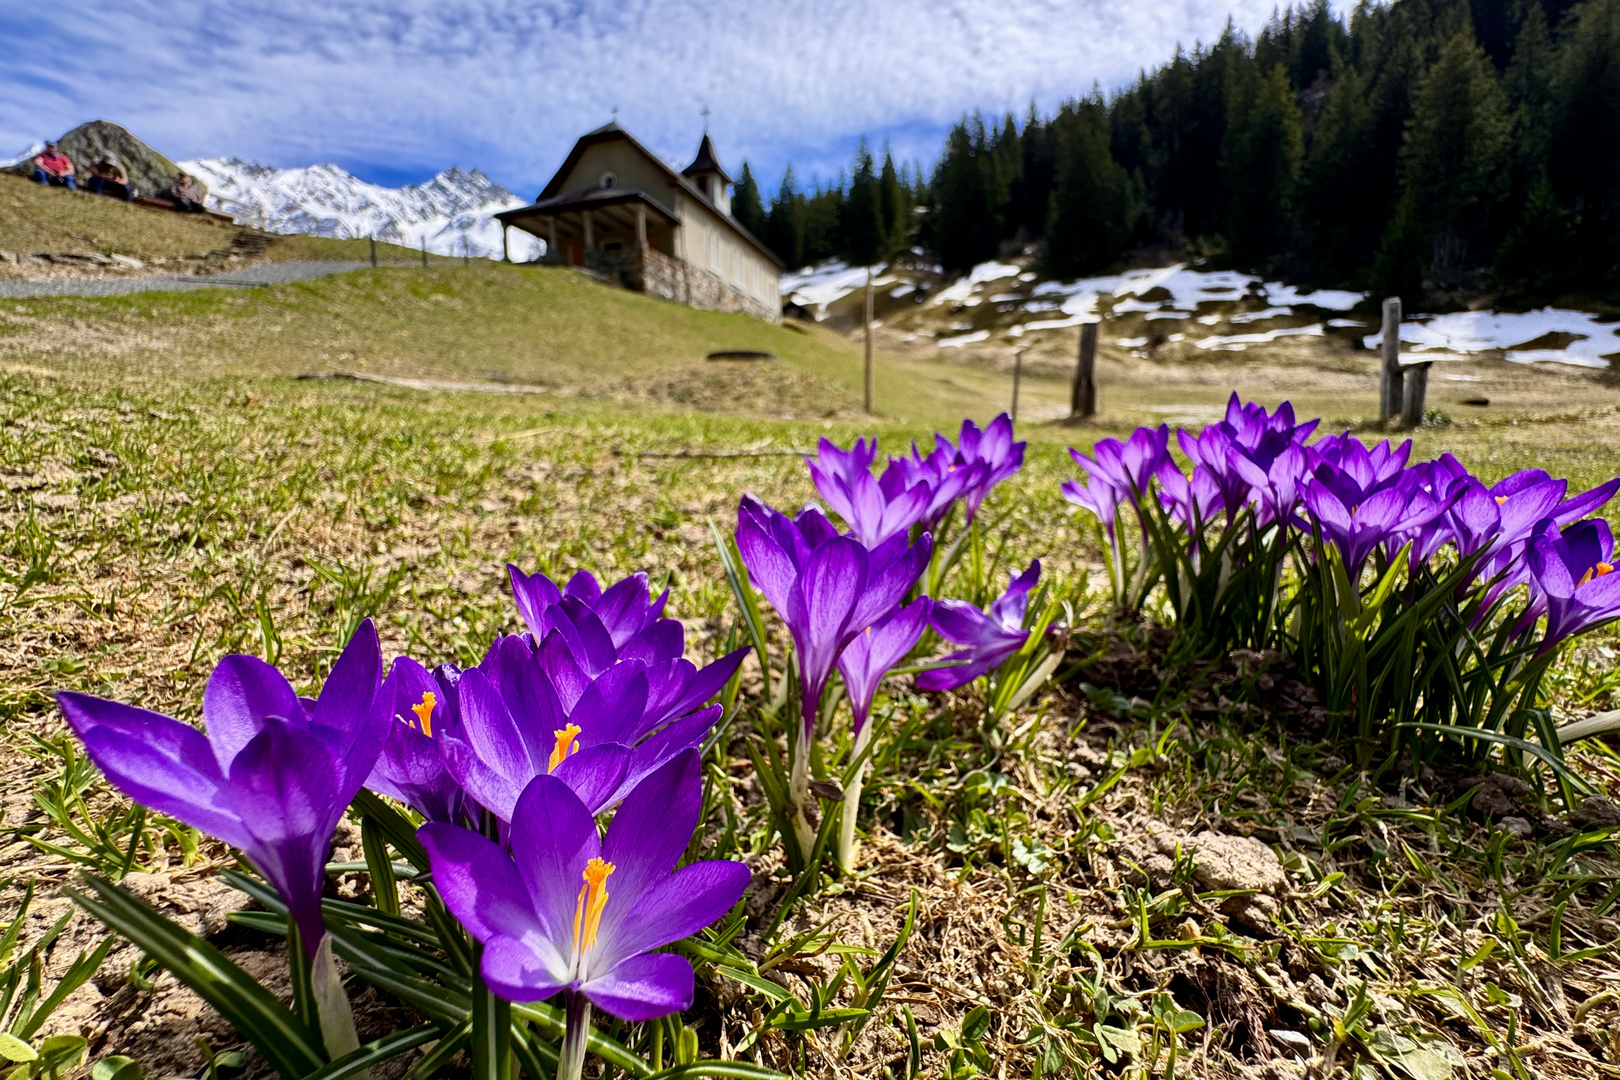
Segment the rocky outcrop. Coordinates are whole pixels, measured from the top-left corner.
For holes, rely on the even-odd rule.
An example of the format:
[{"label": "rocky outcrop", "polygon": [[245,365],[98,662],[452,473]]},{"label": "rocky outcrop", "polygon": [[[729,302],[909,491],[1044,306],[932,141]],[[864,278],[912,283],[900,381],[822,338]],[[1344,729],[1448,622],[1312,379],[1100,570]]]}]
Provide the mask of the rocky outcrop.
[{"label": "rocky outcrop", "polygon": [[[83,185],[92,167],[104,154],[114,154],[140,195],[166,194],[175,181],[180,168],[175,163],[134,136],[125,128],[104,120],[95,120],[79,126],[57,140],[61,149],[73,160]],[[31,171],[31,161],[23,160],[11,170],[26,173]],[[198,184],[207,188],[199,178]]]}]

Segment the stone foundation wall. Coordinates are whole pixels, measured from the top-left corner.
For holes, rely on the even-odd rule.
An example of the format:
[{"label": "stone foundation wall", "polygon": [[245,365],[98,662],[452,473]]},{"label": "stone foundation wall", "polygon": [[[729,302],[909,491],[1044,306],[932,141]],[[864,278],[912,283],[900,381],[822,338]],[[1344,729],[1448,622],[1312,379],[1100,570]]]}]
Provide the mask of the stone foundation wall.
[{"label": "stone foundation wall", "polygon": [[616,279],[627,288],[700,309],[747,314],[771,323],[780,323],[782,318],[779,307],[766,305],[726,282],[714,273],[694,267],[684,261],[649,248],[639,253],[632,251],[597,252],[590,260],[590,268],[606,276]]}]

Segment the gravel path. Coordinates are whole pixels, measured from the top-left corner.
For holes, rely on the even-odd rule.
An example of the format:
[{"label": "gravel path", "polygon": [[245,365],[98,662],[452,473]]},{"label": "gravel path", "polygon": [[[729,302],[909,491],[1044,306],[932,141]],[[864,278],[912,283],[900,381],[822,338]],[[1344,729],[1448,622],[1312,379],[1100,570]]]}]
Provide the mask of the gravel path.
[{"label": "gravel path", "polygon": [[0,281],[0,298],[20,298],[42,296],[106,296],[151,291],[182,291],[218,287],[241,288],[274,285],[323,277],[368,266],[370,262],[318,261],[288,261],[261,264],[239,271],[206,276],[159,275],[124,278],[68,278],[31,281]]}]

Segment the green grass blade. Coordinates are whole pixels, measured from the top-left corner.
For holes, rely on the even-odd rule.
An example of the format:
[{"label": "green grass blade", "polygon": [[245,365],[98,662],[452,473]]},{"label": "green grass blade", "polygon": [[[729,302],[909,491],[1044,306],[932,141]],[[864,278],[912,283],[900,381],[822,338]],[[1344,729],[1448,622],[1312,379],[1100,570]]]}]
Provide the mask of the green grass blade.
[{"label": "green grass blade", "polygon": [[94,899],[73,889],[66,890],[75,903],[140,948],[211,1005],[284,1076],[306,1076],[327,1063],[320,1036],[303,1024],[271,993],[209,943],[173,924],[109,881],[86,875],[84,880],[96,895]]}]

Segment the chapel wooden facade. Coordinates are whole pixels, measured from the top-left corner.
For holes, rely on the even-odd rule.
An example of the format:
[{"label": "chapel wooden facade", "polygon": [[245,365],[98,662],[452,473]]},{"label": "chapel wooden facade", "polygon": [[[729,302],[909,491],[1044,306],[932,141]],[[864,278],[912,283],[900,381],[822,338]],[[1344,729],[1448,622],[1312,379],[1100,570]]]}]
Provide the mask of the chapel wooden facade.
[{"label": "chapel wooden facade", "polygon": [[584,267],[616,279],[630,288],[703,309],[744,312],[772,322],[780,322],[779,278],[784,264],[731,216],[729,177],[720,166],[707,132],[692,163],[678,174],[614,122],[582,137],[532,205],[496,214],[504,226],[520,229],[546,241],[546,262]]}]

